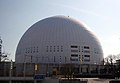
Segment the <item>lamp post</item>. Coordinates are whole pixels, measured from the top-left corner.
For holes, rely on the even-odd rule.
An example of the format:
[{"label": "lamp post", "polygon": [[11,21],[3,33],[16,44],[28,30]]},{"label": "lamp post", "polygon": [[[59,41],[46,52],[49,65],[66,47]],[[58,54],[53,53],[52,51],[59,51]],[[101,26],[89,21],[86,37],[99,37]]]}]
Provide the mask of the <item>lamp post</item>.
[{"label": "lamp post", "polygon": [[13,63],[11,59],[10,68],[10,76],[9,74],[10,78],[10,83],[12,83],[11,80],[12,75]]},{"label": "lamp post", "polygon": [[59,67],[59,75],[60,73],[60,69],[61,61],[61,57],[60,55]]},{"label": "lamp post", "polygon": [[35,68],[35,75],[36,75],[38,68],[38,57],[36,57]]},{"label": "lamp post", "polygon": [[80,58],[80,74],[82,74],[82,55]]},{"label": "lamp post", "polygon": [[50,61],[49,57],[45,57],[48,58],[48,65],[47,63],[48,67],[47,72],[48,78],[50,75],[50,67],[49,69],[50,65]]},{"label": "lamp post", "polygon": [[24,80],[25,79],[26,73],[26,56],[25,54],[24,63],[24,74],[23,72],[24,76]]}]

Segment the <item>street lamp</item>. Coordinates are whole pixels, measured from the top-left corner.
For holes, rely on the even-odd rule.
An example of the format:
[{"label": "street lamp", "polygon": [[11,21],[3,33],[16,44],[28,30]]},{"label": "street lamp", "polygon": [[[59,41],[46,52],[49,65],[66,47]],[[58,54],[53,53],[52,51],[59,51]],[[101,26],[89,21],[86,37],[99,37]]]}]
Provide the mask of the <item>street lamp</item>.
[{"label": "street lamp", "polygon": [[12,72],[13,66],[13,61],[11,59],[10,68],[10,76],[9,74],[10,78],[10,83],[11,83]]},{"label": "street lamp", "polygon": [[24,61],[24,77],[25,79],[26,71],[26,56],[25,54]]},{"label": "street lamp", "polygon": [[82,74],[82,67],[83,59],[81,54],[80,59],[80,74]]}]

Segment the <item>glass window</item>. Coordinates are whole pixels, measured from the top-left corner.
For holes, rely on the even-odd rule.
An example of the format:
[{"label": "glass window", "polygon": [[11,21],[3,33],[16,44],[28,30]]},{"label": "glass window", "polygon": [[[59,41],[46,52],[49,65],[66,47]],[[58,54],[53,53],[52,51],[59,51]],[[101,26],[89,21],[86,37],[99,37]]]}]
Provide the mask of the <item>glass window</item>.
[{"label": "glass window", "polygon": [[71,61],[78,61],[78,59],[76,59],[70,58]]},{"label": "glass window", "polygon": [[90,51],[86,50],[84,50],[84,53],[90,53]]},{"label": "glass window", "polygon": [[89,49],[89,46],[84,46],[84,49]]},{"label": "glass window", "polygon": [[35,53],[35,48],[34,46],[33,53]]},{"label": "glass window", "polygon": [[78,52],[78,50],[71,50],[71,52]]},{"label": "glass window", "polygon": [[50,46],[50,52],[52,52],[52,46]]},{"label": "glass window", "polygon": [[79,47],[79,53],[80,51],[80,45]]},{"label": "glass window", "polygon": [[59,52],[59,46],[57,46],[57,52]]},{"label": "glass window", "polygon": [[63,52],[63,46],[61,46],[61,52]]},{"label": "glass window", "polygon": [[37,48],[36,52],[40,52],[38,50],[38,45]]},{"label": "glass window", "polygon": [[54,47],[54,53],[55,51],[55,45]]},{"label": "glass window", "polygon": [[84,57],[90,57],[90,55],[84,55]]},{"label": "glass window", "polygon": [[71,54],[72,57],[78,57],[78,54]]},{"label": "glass window", "polygon": [[78,48],[78,46],[76,46],[72,45],[71,48]]}]

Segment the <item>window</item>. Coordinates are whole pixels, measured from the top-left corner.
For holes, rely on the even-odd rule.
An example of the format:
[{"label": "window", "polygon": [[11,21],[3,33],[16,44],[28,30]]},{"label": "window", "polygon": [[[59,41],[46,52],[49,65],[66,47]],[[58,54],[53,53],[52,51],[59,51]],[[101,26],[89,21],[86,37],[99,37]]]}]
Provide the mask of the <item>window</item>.
[{"label": "window", "polygon": [[52,52],[52,46],[50,46],[50,52]]},{"label": "window", "polygon": [[82,51],[83,53],[83,49],[82,47]]},{"label": "window", "polygon": [[76,59],[70,58],[71,61],[78,61],[78,59]]},{"label": "window", "polygon": [[76,46],[72,45],[71,48],[78,48],[78,46]]},{"label": "window", "polygon": [[71,54],[71,57],[78,57],[78,54]]},{"label": "window", "polygon": [[40,52],[38,50],[38,45],[36,51],[36,52]]},{"label": "window", "polygon": [[59,46],[57,46],[57,52],[59,52]]},{"label": "window", "polygon": [[90,51],[86,50],[84,50],[84,53],[90,53]]},{"label": "window", "polygon": [[63,46],[61,46],[61,52],[63,52]]},{"label": "window", "polygon": [[79,47],[79,53],[80,51],[80,45]]},{"label": "window", "polygon": [[90,55],[84,55],[84,61],[87,61],[85,62],[90,61]]},{"label": "window", "polygon": [[38,47],[39,46],[35,47],[29,47],[25,49],[25,53],[38,53],[39,52]]},{"label": "window", "polygon": [[84,55],[84,57],[90,57],[90,55]]},{"label": "window", "polygon": [[63,52],[63,46],[46,46],[46,52]]},{"label": "window", "polygon": [[89,49],[89,46],[84,46],[84,49]]},{"label": "window", "polygon": [[34,54],[35,52],[35,46],[33,52]]},{"label": "window", "polygon": [[71,50],[71,52],[78,52],[78,50]]},{"label": "window", "polygon": [[55,51],[55,45],[54,47],[54,53]]}]

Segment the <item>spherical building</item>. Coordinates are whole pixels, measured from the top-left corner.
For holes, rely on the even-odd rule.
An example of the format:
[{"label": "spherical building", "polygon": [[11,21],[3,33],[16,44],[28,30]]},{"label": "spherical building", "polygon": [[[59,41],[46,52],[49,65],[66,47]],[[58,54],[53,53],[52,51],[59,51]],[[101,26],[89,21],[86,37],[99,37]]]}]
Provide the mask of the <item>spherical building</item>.
[{"label": "spherical building", "polygon": [[42,20],[36,23],[28,29],[22,37],[17,47],[15,60],[16,62],[16,64],[23,63],[38,63],[43,64],[47,63],[52,64],[65,64],[69,63],[76,64],[99,64],[103,58],[103,54],[100,43],[99,42],[95,35],[82,23],[76,20],[69,17],[61,16],[53,16],[55,17],[50,17]]}]

